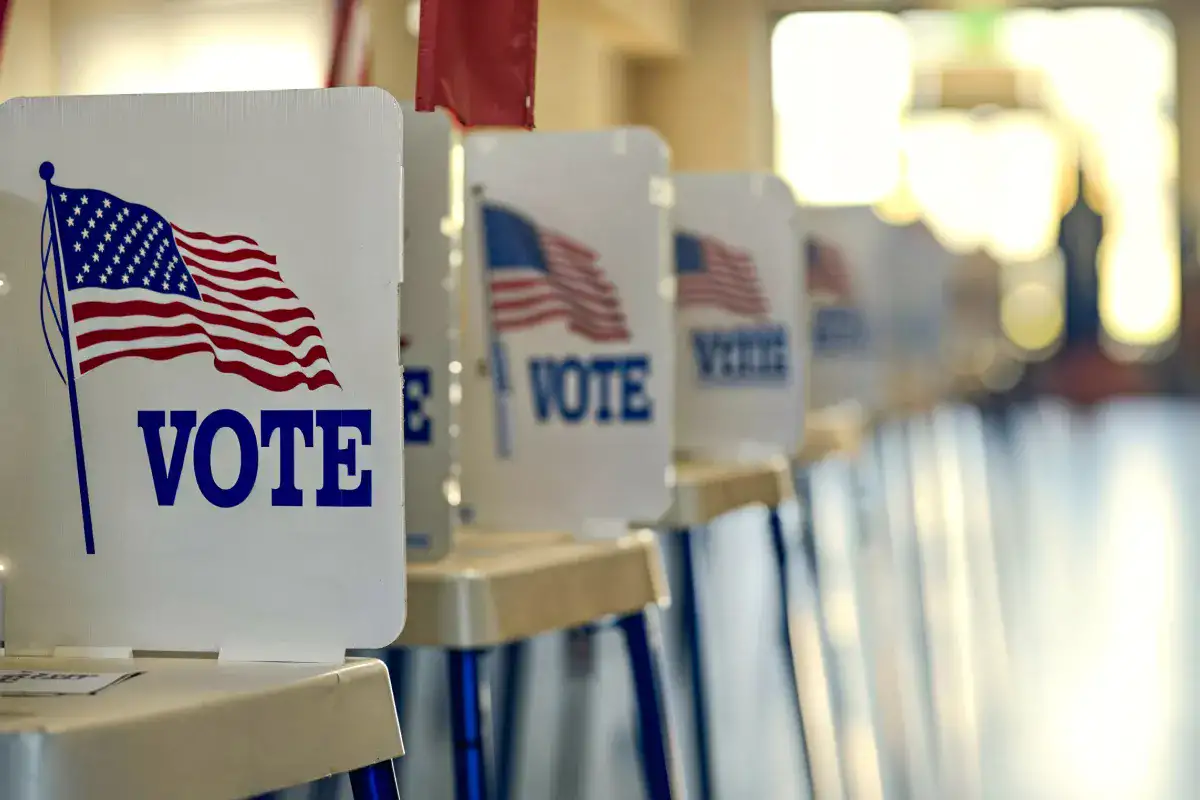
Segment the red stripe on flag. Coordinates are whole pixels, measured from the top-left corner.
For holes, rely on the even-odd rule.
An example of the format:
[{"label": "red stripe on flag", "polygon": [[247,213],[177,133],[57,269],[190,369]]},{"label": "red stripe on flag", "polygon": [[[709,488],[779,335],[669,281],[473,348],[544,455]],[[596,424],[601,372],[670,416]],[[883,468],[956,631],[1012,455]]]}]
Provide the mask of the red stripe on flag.
[{"label": "red stripe on flag", "polygon": [[[79,303],[72,308],[73,321],[80,322],[102,318],[122,318],[134,316],[168,319],[179,317],[190,317],[210,324],[239,329],[252,335],[279,340],[292,347],[297,347],[310,337],[321,338],[321,333],[315,325],[306,325],[286,334],[282,334],[272,327],[243,320],[238,318],[189,307],[182,302],[164,303],[134,300],[116,303],[93,301]],[[83,342],[88,333],[79,335],[79,341]]]},{"label": "red stripe on flag", "polygon": [[300,373],[293,373],[283,376],[277,376],[257,370],[243,362],[223,360],[216,355],[215,348],[210,344],[197,342],[167,347],[152,347],[127,350],[95,356],[82,361],[80,365],[80,374],[84,374],[103,365],[122,358],[140,358],[155,361],[167,361],[189,354],[208,353],[214,356],[214,368],[220,372],[239,376],[269,391],[285,392],[303,385],[310,389],[316,389],[326,386],[341,386],[330,370],[321,370],[311,377]]},{"label": "red stripe on flag", "polygon": [[187,323],[178,325],[159,327],[152,326],[124,329],[112,329],[81,334],[78,338],[78,346],[81,350],[86,347],[115,342],[132,342],[147,339],[182,337],[201,334],[218,349],[242,352],[270,364],[281,366],[296,365],[305,368],[323,359],[328,360],[328,353],[322,345],[316,344],[302,355],[287,351],[278,350],[211,333],[201,325],[194,323]]},{"label": "red stripe on flag", "polygon": [[247,281],[257,279],[271,279],[282,282],[282,277],[278,272],[264,267],[235,271],[222,270],[207,266],[191,258],[184,256],[183,260],[186,266],[196,269],[213,278],[235,281]]},{"label": "red stripe on flag", "polygon": [[205,233],[189,231],[174,224],[169,225],[175,233],[191,239],[201,240],[218,244],[228,244],[236,242],[240,242],[248,244],[255,247],[259,247],[258,242],[250,237],[236,234],[215,236]]},{"label": "red stripe on flag", "polygon": [[181,238],[177,237],[176,242],[180,249],[197,257],[224,263],[230,263],[242,260],[259,260],[272,265],[277,263],[276,257],[257,249],[253,250],[241,249],[234,251],[222,251],[200,248],[190,244]]}]

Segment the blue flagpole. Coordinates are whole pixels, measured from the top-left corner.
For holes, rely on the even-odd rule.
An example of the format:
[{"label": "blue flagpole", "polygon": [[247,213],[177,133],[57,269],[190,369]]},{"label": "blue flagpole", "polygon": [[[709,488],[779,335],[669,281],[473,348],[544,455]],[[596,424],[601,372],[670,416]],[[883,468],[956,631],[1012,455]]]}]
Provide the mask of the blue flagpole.
[{"label": "blue flagpole", "polygon": [[498,459],[507,460],[512,456],[511,426],[508,408],[508,399],[509,389],[507,371],[506,354],[502,343],[493,328],[491,352],[493,392],[495,399],[496,425],[496,447]]},{"label": "blue flagpole", "polygon": [[508,405],[508,396],[510,392],[505,348],[494,323],[494,314],[490,284],[491,276],[491,265],[488,252],[486,223],[483,222],[483,210],[484,192],[482,186],[476,185],[471,190],[479,208],[480,230],[483,237],[484,268],[482,278],[484,297],[484,311],[489,343],[489,369],[493,391],[496,456],[501,460],[509,460],[512,456],[512,439],[511,422]]},{"label": "blue flagpole", "polygon": [[60,251],[60,244],[52,181],[55,173],[54,164],[45,161],[40,167],[39,174],[46,184],[50,224],[51,249],[55,261],[58,290],[59,317],[64,349],[64,364],[71,408],[74,440],[86,554],[95,554],[92,518],[79,411],[78,397],[66,293],[67,278]]}]

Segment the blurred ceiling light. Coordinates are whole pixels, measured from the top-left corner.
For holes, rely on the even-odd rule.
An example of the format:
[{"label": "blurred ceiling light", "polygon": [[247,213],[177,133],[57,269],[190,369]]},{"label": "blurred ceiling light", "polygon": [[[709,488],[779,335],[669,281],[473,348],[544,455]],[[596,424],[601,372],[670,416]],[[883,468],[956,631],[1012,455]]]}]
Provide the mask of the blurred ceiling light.
[{"label": "blurred ceiling light", "polygon": [[1050,121],[1039,113],[1027,111],[999,111],[984,117],[951,110],[914,114],[908,126],[906,146],[912,192],[934,233],[951,249],[963,253],[982,247],[1002,262],[1035,260],[1053,249],[1058,225],[1058,199],[1062,149]]},{"label": "blurred ceiling light", "polygon": [[1027,112],[1008,112],[990,121],[978,131],[985,139],[983,159],[988,174],[983,183],[988,194],[987,233],[986,248],[1000,261],[1029,261],[1040,257],[1055,247],[1059,220],[1058,205],[1059,177],[1061,173],[1062,149],[1056,132],[1044,116]]},{"label": "blurred ceiling light", "polygon": [[873,204],[891,195],[899,181],[903,110],[911,96],[912,53],[907,29],[894,15],[874,12],[819,12],[787,15],[776,27],[772,39],[773,101],[779,120],[778,170],[789,180],[801,202],[814,205]]},{"label": "blurred ceiling light", "polygon": [[1100,318],[1106,334],[1118,344],[1140,347],[1154,347],[1166,344],[1173,338],[1179,326],[1181,309],[1181,293],[1177,238],[1151,222],[1135,222],[1118,232],[1106,235],[1098,254]]},{"label": "blurred ceiling light", "polygon": [[913,197],[921,209],[932,232],[951,250],[964,253],[978,248],[986,238],[986,213],[985,192],[981,191],[983,166],[981,160],[984,155],[970,115],[957,111],[941,111],[921,114],[912,118],[907,125],[904,148],[908,167],[908,183]]},{"label": "blurred ceiling light", "polygon": [[1053,77],[1056,98],[1067,112],[1093,130],[1104,127],[1106,122],[1120,122],[1143,106],[1157,114],[1163,99],[1174,94],[1175,67],[1174,50],[1168,26],[1156,23],[1153,10],[1147,9],[1091,8],[1057,12],[1050,24],[1056,28],[1055,46],[1046,50],[1041,59]]}]

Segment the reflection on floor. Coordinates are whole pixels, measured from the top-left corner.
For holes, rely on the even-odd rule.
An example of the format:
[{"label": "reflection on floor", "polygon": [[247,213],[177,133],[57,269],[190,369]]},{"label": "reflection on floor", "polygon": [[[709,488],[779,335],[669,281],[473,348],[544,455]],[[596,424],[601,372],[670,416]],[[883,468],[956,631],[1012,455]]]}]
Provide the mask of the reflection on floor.
[{"label": "reflection on floor", "polygon": [[[1195,688],[1200,592],[1200,472],[1200,408],[1173,402],[1123,402],[1088,416],[1046,403],[985,420],[971,408],[951,408],[883,430],[856,464],[831,461],[813,472],[814,512],[819,544],[819,593],[803,573],[793,577],[800,596],[794,615],[805,669],[828,672],[804,683],[821,800],[1186,800],[1200,795],[1200,697]],[[749,508],[698,534],[718,800],[806,800],[800,740],[788,708],[773,565],[764,511]],[[604,632],[597,641],[587,724],[564,737],[559,717],[567,686],[562,635],[536,642],[515,800],[634,800],[640,796],[629,681],[618,636]],[[450,800],[452,783],[444,660],[437,652],[421,652],[416,661],[410,713],[405,721],[404,796]],[[689,765],[694,762],[677,610],[665,615],[675,718]],[[561,786],[563,761],[583,752],[576,789]],[[795,544],[799,517],[793,504],[782,515]],[[664,537],[668,566],[677,577],[672,541]]]}]

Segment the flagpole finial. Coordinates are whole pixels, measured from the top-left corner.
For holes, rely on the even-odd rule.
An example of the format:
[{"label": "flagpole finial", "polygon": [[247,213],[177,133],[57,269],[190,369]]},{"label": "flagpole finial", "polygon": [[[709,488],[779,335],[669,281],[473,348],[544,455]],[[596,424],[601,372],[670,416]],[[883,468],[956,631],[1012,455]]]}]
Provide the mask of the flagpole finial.
[{"label": "flagpole finial", "polygon": [[53,163],[46,161],[41,164],[39,168],[39,176],[45,181],[49,182],[55,176],[55,167]]}]

